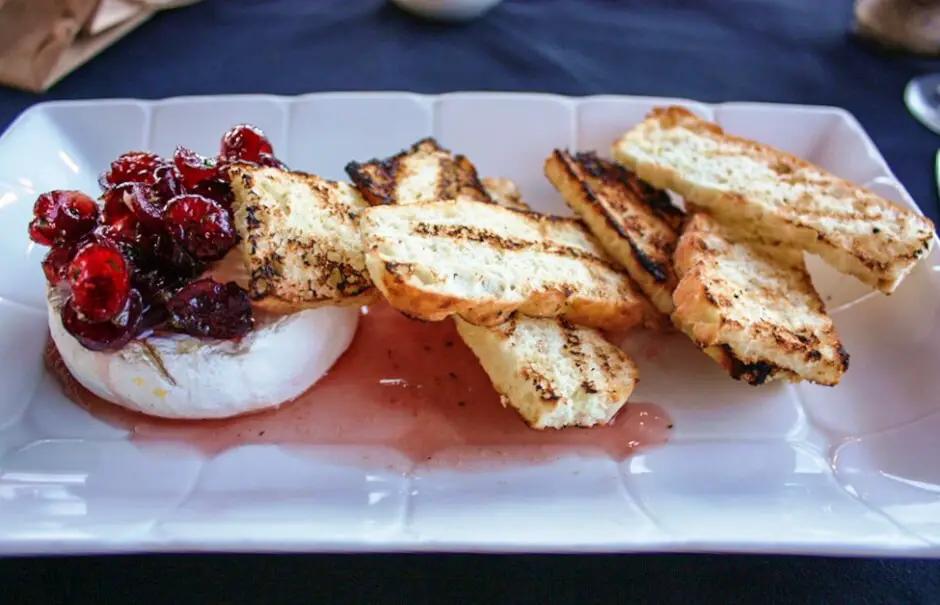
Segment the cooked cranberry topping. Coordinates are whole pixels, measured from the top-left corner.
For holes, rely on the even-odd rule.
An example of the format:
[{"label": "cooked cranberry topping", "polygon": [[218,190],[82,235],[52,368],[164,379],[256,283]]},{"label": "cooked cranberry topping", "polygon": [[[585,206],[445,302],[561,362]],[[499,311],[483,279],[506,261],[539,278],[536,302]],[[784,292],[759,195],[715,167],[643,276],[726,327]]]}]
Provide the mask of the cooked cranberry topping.
[{"label": "cooked cranberry topping", "polygon": [[249,162],[258,163],[262,154],[273,154],[273,148],[270,142],[260,129],[245,123],[234,127],[223,136],[221,143],[220,156],[232,160],[239,160]]},{"label": "cooked cranberry topping", "polygon": [[236,338],[249,332],[253,325],[253,317],[251,305],[247,292],[233,282],[222,284],[210,278],[204,278],[187,284],[173,295],[167,304],[172,323],[181,331],[196,336],[224,339]]},{"label": "cooked cranberry topping", "polygon": [[61,318],[65,329],[85,347],[95,351],[120,349],[138,334],[143,310],[141,294],[135,290],[131,290],[126,298],[125,304],[117,315],[111,321],[93,322],[88,320],[76,309],[74,297],[69,299],[63,307],[61,313]]},{"label": "cooked cranberry topping", "polygon": [[184,195],[172,199],[166,206],[166,223],[171,233],[184,249],[197,259],[209,261],[221,259],[236,243],[236,236],[229,211],[216,201],[199,195]]},{"label": "cooked cranberry topping", "polygon": [[217,173],[216,164],[214,160],[204,157],[197,153],[187,148],[181,146],[176,148],[174,155],[174,163],[176,168],[182,176],[182,181],[186,188],[191,190],[196,187],[203,181],[215,178]]},{"label": "cooked cranberry topping", "polygon": [[50,248],[41,265],[49,283],[72,290],[61,314],[67,330],[90,350],[118,349],[145,329],[160,328],[213,338],[235,338],[248,332],[254,323],[248,294],[234,283],[223,284],[199,277],[211,263],[222,258],[237,242],[231,208],[233,199],[228,170],[233,162],[284,168],[263,131],[244,123],[233,128],[222,137],[220,154],[211,159],[180,146],[169,160],[151,152],[132,151],[119,156],[98,179],[103,191],[100,203],[77,191],[51,191],[38,197],[29,231],[31,239]]},{"label": "cooked cranberry topping", "polygon": [[105,185],[118,185],[124,183],[135,183],[154,184],[156,180],[155,170],[159,167],[167,164],[166,160],[154,153],[134,151],[123,154],[111,163],[109,171],[102,176]]},{"label": "cooked cranberry topping", "polygon": [[67,274],[67,270],[73,255],[73,249],[70,247],[58,247],[51,248],[42,261],[42,267],[48,283],[55,285],[68,279]]},{"label": "cooked cranberry topping", "polygon": [[68,268],[68,277],[72,292],[72,305],[89,322],[111,321],[124,308],[130,289],[130,269],[124,256],[118,247],[110,243],[95,241],[85,245],[78,250]]},{"label": "cooked cranberry topping", "polygon": [[262,166],[273,167],[281,169],[286,169],[286,165],[273,155],[274,154],[265,153],[261,153],[259,159],[257,163]]},{"label": "cooked cranberry topping", "polygon": [[229,181],[216,178],[200,182],[196,187],[191,189],[190,193],[199,195],[215,201],[220,204],[223,208],[230,209],[233,201],[233,195]]},{"label": "cooked cranberry topping", "polygon": [[99,208],[93,199],[78,191],[56,190],[41,194],[34,204],[33,213],[34,217],[29,226],[29,236],[34,242],[47,246],[59,246],[75,244],[96,226],[99,215]]},{"label": "cooked cranberry topping", "polygon": [[156,198],[163,205],[172,198],[184,193],[183,177],[174,165],[168,163],[157,168],[154,172],[154,189]]}]

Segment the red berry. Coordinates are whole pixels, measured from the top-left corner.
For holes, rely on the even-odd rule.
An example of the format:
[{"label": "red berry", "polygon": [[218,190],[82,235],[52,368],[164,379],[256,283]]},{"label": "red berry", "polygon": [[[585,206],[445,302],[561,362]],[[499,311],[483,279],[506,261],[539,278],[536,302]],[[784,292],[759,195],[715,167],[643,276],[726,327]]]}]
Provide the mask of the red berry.
[{"label": "red berry", "polygon": [[273,154],[273,147],[268,139],[261,130],[256,127],[246,124],[242,124],[234,127],[223,136],[220,151],[220,155],[230,160],[239,160],[257,163],[262,153]]},{"label": "red berry", "polygon": [[198,260],[209,261],[221,259],[236,243],[236,237],[229,212],[219,203],[211,199],[198,195],[183,195],[170,200],[166,207],[165,218],[168,228],[173,236],[187,252]]},{"label": "red berry", "polygon": [[83,317],[76,307],[74,297],[70,298],[62,308],[61,317],[65,329],[85,347],[95,351],[120,349],[137,335],[140,326],[143,309],[142,299],[139,292],[131,290],[127,296],[126,301],[118,314],[110,321],[92,322]]},{"label": "red berry", "polygon": [[209,158],[206,158],[191,150],[181,146],[176,149],[174,156],[174,165],[182,176],[182,181],[185,187],[189,189],[195,188],[200,182],[215,178],[217,170],[215,161]]},{"label": "red berry", "polygon": [[[109,192],[108,196],[119,197],[125,207],[129,209],[140,223],[146,228],[153,231],[161,231],[164,225],[163,212],[163,202],[161,202],[154,186],[138,183],[126,183],[114,189],[113,194]],[[118,202],[114,201],[115,207],[118,208]],[[123,212],[116,209],[115,214]]]},{"label": "red berry", "polygon": [[77,312],[89,323],[110,321],[124,309],[130,289],[130,268],[122,252],[113,244],[98,241],[87,244],[79,249],[68,268],[68,277],[72,292],[72,304]]},{"label": "red berry", "polygon": [[181,195],[184,191],[182,176],[173,164],[167,164],[157,168],[154,173],[154,177],[155,181],[153,186],[156,197],[163,205],[174,197]]},{"label": "red berry", "polygon": [[286,165],[273,155],[274,154],[265,153],[261,153],[259,159],[258,164],[262,166],[272,167],[282,169],[286,169]]},{"label": "red berry", "polygon": [[136,245],[140,236],[138,229],[139,224],[136,218],[133,214],[128,214],[109,223],[102,223],[92,232],[96,239],[103,240],[107,240],[117,244]]},{"label": "red berry", "polygon": [[247,293],[234,282],[223,284],[208,278],[204,278],[185,285],[171,297],[167,305],[173,325],[181,331],[194,336],[224,339],[236,338],[247,333],[252,329],[254,321],[250,300]]},{"label": "red berry", "polygon": [[104,205],[101,217],[101,221],[106,224],[113,224],[128,216],[132,216],[133,213],[130,207],[125,201],[125,195],[132,184],[124,184],[107,189],[102,195]]},{"label": "red berry", "polygon": [[55,285],[67,279],[67,270],[73,255],[73,249],[69,247],[56,247],[49,250],[42,262],[42,267],[47,280],[50,284]]},{"label": "red berry", "polygon": [[129,152],[122,155],[112,162],[109,171],[104,174],[102,178],[105,183],[112,186],[124,183],[135,183],[154,184],[156,180],[155,174],[156,168],[168,164],[166,160],[153,153],[145,152]]},{"label": "red berry", "polygon": [[99,209],[95,201],[87,195],[77,191],[56,190],[41,194],[35,202],[33,211],[34,217],[29,226],[29,235],[34,242],[48,246],[66,246],[74,244],[92,230],[97,224]]},{"label": "red berry", "polygon": [[203,196],[218,203],[224,208],[230,209],[234,198],[229,182],[225,180],[215,179],[211,179],[202,182],[190,190],[191,193]]}]

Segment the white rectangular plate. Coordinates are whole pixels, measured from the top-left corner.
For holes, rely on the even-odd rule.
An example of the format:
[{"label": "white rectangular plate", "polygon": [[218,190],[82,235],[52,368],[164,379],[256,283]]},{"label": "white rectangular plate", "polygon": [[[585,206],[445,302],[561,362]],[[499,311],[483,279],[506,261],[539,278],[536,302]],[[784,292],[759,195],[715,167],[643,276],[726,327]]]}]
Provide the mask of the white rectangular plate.
[{"label": "white rectangular plate", "polygon": [[41,364],[46,331],[40,249],[28,242],[26,227],[36,193],[57,187],[96,191],[96,177],[116,155],[135,148],[170,154],[177,143],[212,153],[222,132],[239,121],[262,126],[289,166],[341,180],[346,162],[390,155],[427,135],[474,160],[482,175],[512,177],[537,210],[569,213],[542,173],[543,161],[553,148],[596,149],[606,157],[611,142],[658,104],[680,103],[734,133],[775,145],[908,206],[914,205],[856,120],[842,109],[754,104],[708,105],[673,99],[496,94],[415,95],[350,93],[284,98],[261,96],[68,102],[37,105],[21,116],[0,140],[0,438],[0,553],[47,553],[176,550],[372,551],[407,550],[536,551],[743,551],[940,556],[940,331],[936,249],[890,298],[813,262],[813,276],[851,356],[851,369],[838,388],[775,384],[757,388],[733,381],[687,343],[638,360],[644,378],[633,399],[664,405],[676,423],[670,442],[619,462],[590,451],[571,450],[551,463],[448,468],[417,465],[408,473],[394,471],[381,460],[395,452],[375,452],[373,469],[343,462],[365,446],[321,447],[244,446],[210,458],[178,446],[140,448],[122,431],[96,420],[66,400]]}]

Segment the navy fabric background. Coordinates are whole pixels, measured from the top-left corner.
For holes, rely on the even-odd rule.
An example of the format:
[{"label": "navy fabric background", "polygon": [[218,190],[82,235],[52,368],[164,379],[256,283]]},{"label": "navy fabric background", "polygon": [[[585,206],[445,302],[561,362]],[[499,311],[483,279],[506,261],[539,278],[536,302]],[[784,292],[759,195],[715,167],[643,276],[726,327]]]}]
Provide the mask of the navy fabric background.
[{"label": "navy fabric background", "polygon": [[[291,94],[331,90],[409,90],[432,93],[465,90],[541,91],[575,95],[620,93],[686,97],[704,101],[762,101],[836,105],[848,109],[861,121],[906,187],[929,216],[936,220],[939,208],[932,164],[940,139],[907,116],[900,99],[909,77],[940,69],[940,63],[889,56],[858,45],[847,36],[851,21],[851,0],[508,0],[483,19],[460,26],[428,25],[393,8],[384,0],[207,0],[201,4],[157,17],[42,96],[0,89],[0,127],[4,128],[26,107],[41,100],[106,97],[156,98],[192,94],[259,93]],[[464,556],[273,557],[201,555],[0,561],[0,600],[5,603],[209,603],[316,602],[581,603],[940,603],[940,563],[786,557],[692,556],[496,557]]]}]

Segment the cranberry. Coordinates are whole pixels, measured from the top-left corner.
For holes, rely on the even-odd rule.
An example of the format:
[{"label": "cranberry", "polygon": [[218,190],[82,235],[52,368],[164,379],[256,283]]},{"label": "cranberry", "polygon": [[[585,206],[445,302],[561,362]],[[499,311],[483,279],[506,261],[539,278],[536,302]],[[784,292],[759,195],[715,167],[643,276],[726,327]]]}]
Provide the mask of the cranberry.
[{"label": "cranberry", "polygon": [[127,216],[132,216],[132,210],[125,201],[125,195],[132,184],[124,184],[109,188],[102,194],[102,199],[104,203],[103,210],[101,216],[101,221],[106,224],[112,224]]},{"label": "cranberry", "polygon": [[109,171],[102,176],[104,183],[111,186],[126,183],[142,183],[151,185],[156,182],[155,172],[158,167],[168,164],[166,160],[153,153],[136,151],[125,153],[112,162]]},{"label": "cranberry", "polygon": [[221,143],[220,155],[230,160],[237,160],[258,163],[261,154],[273,154],[273,147],[268,139],[261,130],[256,127],[246,124],[242,124],[234,127],[223,136]]},{"label": "cranberry", "polygon": [[104,220],[105,224],[114,224],[130,214],[136,218],[138,222],[148,229],[158,231],[163,230],[163,203],[161,202],[154,186],[138,183],[125,183],[107,191],[104,195],[105,203]]},{"label": "cranberry", "polygon": [[72,245],[92,230],[97,223],[99,212],[98,206],[92,198],[78,191],[56,190],[41,194],[35,202],[33,210],[34,217],[29,226],[29,235],[34,242],[48,246]]},{"label": "cranberry", "polygon": [[176,149],[174,156],[174,163],[176,168],[182,176],[183,185],[190,190],[196,187],[203,181],[215,178],[217,171],[216,163],[211,158],[206,158],[191,150],[181,146]]},{"label": "cranberry", "polygon": [[172,296],[167,305],[173,325],[181,331],[194,336],[227,339],[237,338],[247,333],[252,329],[254,321],[249,297],[247,293],[234,282],[220,283],[207,277],[190,283],[184,286]]},{"label": "cranberry", "polygon": [[97,322],[92,322],[83,317],[75,305],[74,297],[69,299],[62,309],[61,316],[65,329],[86,348],[95,351],[120,349],[137,335],[140,326],[143,309],[141,294],[135,290],[131,290],[127,296],[126,301],[119,313],[111,321]]},{"label": "cranberry", "polygon": [[70,247],[56,247],[49,250],[42,262],[42,267],[48,282],[54,285],[68,279],[67,274],[67,270],[73,255],[73,249]]},{"label": "cranberry", "polygon": [[221,259],[236,243],[236,236],[229,212],[219,203],[211,199],[198,195],[183,195],[175,198],[168,203],[165,211],[167,224],[171,233],[184,249],[198,260],[211,261]]},{"label": "cranberry", "polygon": [[182,174],[171,164],[167,164],[157,168],[154,173],[154,177],[155,181],[153,186],[157,198],[163,205],[174,197],[181,195],[184,191]]},{"label": "cranberry", "polygon": [[110,321],[124,309],[130,289],[130,271],[127,261],[118,247],[111,243],[95,241],[85,245],[79,249],[68,268],[68,276],[72,292],[72,305],[88,322],[99,322]]},{"label": "cranberry", "polygon": [[265,153],[261,153],[259,159],[258,164],[262,166],[272,167],[282,169],[286,169],[286,165],[273,155],[274,154]]},{"label": "cranberry", "polygon": [[98,225],[93,232],[95,239],[102,240],[106,240],[116,244],[133,246],[137,245],[139,236],[137,219],[133,214],[129,214],[107,223],[103,223]]},{"label": "cranberry", "polygon": [[223,208],[230,209],[234,198],[230,185],[227,180],[217,179],[211,179],[202,182],[192,189],[190,192],[218,202]]}]

